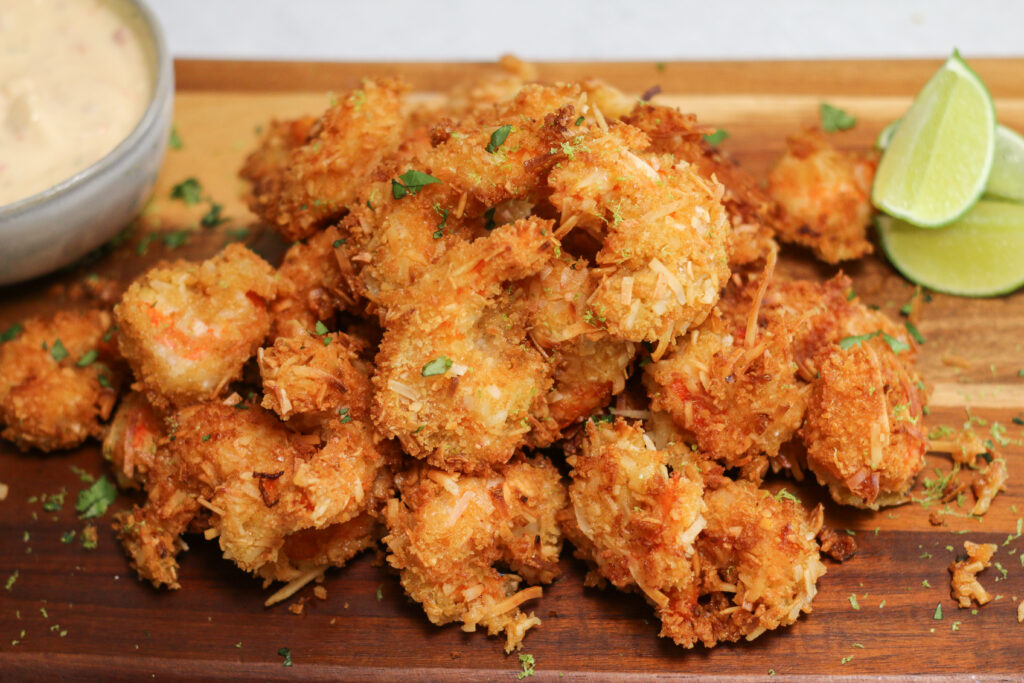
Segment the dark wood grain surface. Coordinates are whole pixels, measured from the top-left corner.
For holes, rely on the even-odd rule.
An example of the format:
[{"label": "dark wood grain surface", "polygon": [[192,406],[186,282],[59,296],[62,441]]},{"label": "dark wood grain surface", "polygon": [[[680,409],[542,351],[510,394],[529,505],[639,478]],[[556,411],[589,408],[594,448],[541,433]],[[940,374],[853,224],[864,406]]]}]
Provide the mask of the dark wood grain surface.
[{"label": "dark wood grain surface", "polygon": [[[309,587],[275,608],[262,607],[269,591],[220,557],[216,543],[189,536],[190,551],[182,555],[182,591],[156,591],[134,579],[110,529],[111,511],[132,502],[124,494],[98,523],[99,548],[87,552],[78,541],[85,523],[75,517],[74,498],[85,485],[75,467],[97,476],[104,471],[97,444],[91,442],[76,452],[42,455],[0,445],[0,481],[10,489],[0,506],[0,679],[219,679],[298,678],[310,680],[515,680],[519,658],[504,655],[501,640],[431,625],[372,553],[326,575],[327,600],[315,599]],[[1024,513],[1024,453],[1018,444],[1006,447],[1012,481],[981,522],[954,514],[941,516],[941,527],[929,524],[929,510],[915,503],[875,514],[827,506],[828,523],[856,534],[859,553],[845,564],[829,564],[811,615],[749,643],[686,651],[657,637],[658,621],[640,597],[582,588],[583,567],[565,555],[564,574],[532,607],[544,623],[526,636],[523,652],[535,656],[537,679],[645,679],[682,676],[764,679],[774,677],[1020,677],[1024,627],[1016,621],[1017,600],[1024,598],[1024,538],[1011,540]],[[238,163],[256,139],[254,128],[269,117],[320,111],[327,104],[327,90],[340,91],[363,72],[402,73],[423,90],[480,74],[485,66],[264,64],[180,62],[176,123],[184,149],[170,151],[152,203],[123,252],[64,274],[0,291],[0,329],[28,315],[76,302],[81,281],[93,274],[123,280],[160,258],[204,255],[230,239],[244,239],[272,256],[281,246],[261,230],[239,201]],[[881,128],[901,112],[938,62],[843,63],[614,64],[542,65],[541,75],[558,78],[598,75],[637,93],[660,81],[668,102],[695,111],[707,122],[730,130],[724,147],[752,169],[763,173],[782,147],[785,134],[814,121],[822,97],[860,117],[858,127],[840,137],[842,147],[867,147]],[[935,390],[927,425],[961,426],[970,414],[1008,427],[1006,436],[1020,443],[1024,429],[1011,420],[1024,410],[1024,294],[990,300],[967,300],[938,296],[925,305],[920,328],[927,339],[919,365]],[[948,566],[967,539],[1001,544],[995,558],[1007,572],[989,568],[981,581],[997,598],[975,614],[950,600]],[[880,259],[871,257],[847,268],[862,298],[896,317],[913,290]],[[975,65],[993,88],[1001,121],[1024,129],[1024,60],[981,60]],[[203,210],[168,201],[169,188],[189,176],[197,177],[231,220],[213,232],[194,228]],[[789,251],[780,267],[790,273],[826,278],[832,271]],[[143,233],[190,230],[190,243],[172,251],[158,237],[140,254]],[[823,498],[818,488],[777,480],[810,506]],[[63,508],[47,512],[34,497],[68,491]],[[304,614],[293,615],[286,606],[304,597]],[[935,455],[929,465],[948,471],[948,459]],[[968,368],[947,364],[950,353],[968,361]],[[290,648],[294,665],[284,668],[281,647]],[[68,531],[78,532],[69,544],[61,541]]]}]

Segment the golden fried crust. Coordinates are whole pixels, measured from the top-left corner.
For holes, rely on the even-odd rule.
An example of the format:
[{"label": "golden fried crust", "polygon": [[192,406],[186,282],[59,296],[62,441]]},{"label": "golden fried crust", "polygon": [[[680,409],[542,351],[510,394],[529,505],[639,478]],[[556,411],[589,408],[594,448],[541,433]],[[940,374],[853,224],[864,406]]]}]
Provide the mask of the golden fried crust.
[{"label": "golden fried crust", "polygon": [[651,399],[651,409],[666,411],[681,430],[694,435],[701,449],[728,468],[739,467],[752,480],[759,481],[767,468],[769,458],[777,456],[782,445],[794,436],[802,423],[810,386],[796,378],[796,365],[793,359],[791,333],[776,316],[761,319],[757,334],[748,346],[745,340],[745,321],[739,326],[728,323],[715,315],[683,339],[672,353],[644,368],[644,381]]},{"label": "golden fried crust", "polygon": [[343,310],[357,312],[356,296],[349,289],[350,280],[342,269],[342,264],[351,267],[344,258],[339,258],[344,241],[336,228],[332,227],[314,235],[305,243],[297,242],[288,249],[276,274],[277,296],[270,308],[273,321],[270,336],[274,338],[288,333],[292,324],[297,323],[306,329],[313,329],[318,320],[330,326],[334,323],[336,313]]},{"label": "golden fried crust", "polygon": [[322,334],[297,328],[291,336],[277,338],[272,346],[259,349],[257,355],[264,391],[262,407],[274,411],[282,420],[299,419],[299,424],[315,425],[329,419],[344,420],[346,416],[350,419],[365,420],[369,418],[372,389],[369,378],[369,368],[358,357],[366,345],[360,340],[340,332],[326,332]]},{"label": "golden fried crust", "polygon": [[249,208],[273,227],[287,240],[308,238],[326,224],[341,217],[355,199],[358,191],[384,159],[398,150],[404,128],[402,109],[402,93],[406,88],[395,80],[376,81],[366,79],[360,88],[343,95],[309,128],[301,145],[295,145],[296,133],[301,132],[305,122],[272,126],[263,141],[261,149],[251,156],[242,170],[242,176],[254,184]]},{"label": "golden fried crust", "polygon": [[836,346],[823,347],[814,360],[820,376],[814,382],[803,432],[809,466],[838,502],[875,509],[881,506],[901,503],[923,466],[926,443],[922,427],[922,395],[916,384],[917,376],[910,373],[884,341],[876,337],[844,350]]},{"label": "golden fried crust", "polygon": [[587,128],[563,149],[563,157],[548,177],[552,205],[562,213],[562,231],[569,225],[602,237],[602,246],[594,259],[600,268],[600,281],[589,302],[589,310],[613,338],[634,342],[651,341],[666,345],[689,328],[702,322],[714,305],[730,271],[726,259],[731,227],[721,202],[723,188],[716,182],[704,180],[688,165],[677,166],[671,157],[643,153],[649,143],[644,133],[630,126],[620,124],[603,135],[598,127]]},{"label": "golden fried crust", "polygon": [[241,245],[232,244],[210,259],[198,264],[181,261],[152,269],[132,284],[113,312],[120,332],[118,339],[120,350],[131,366],[140,386],[156,406],[183,405],[216,396],[233,380],[240,376],[243,364],[253,355],[268,333],[271,321],[268,305],[276,293],[273,269],[258,256]]},{"label": "golden fried crust", "polygon": [[846,152],[835,149],[825,138],[820,130],[809,129],[787,139],[788,150],[769,175],[769,192],[782,211],[776,227],[777,233],[782,240],[810,247],[819,259],[832,264],[861,257],[872,252],[873,248],[866,235],[873,211],[870,200],[870,192],[878,159],[877,152]]},{"label": "golden fried crust", "polygon": [[50,317],[29,319],[14,339],[0,344],[0,421],[5,427],[0,434],[22,450],[33,448],[49,451],[77,446],[90,436],[100,437],[103,429],[102,424],[111,414],[123,375],[122,364],[116,349],[116,336],[110,315],[107,311],[90,310],[77,313],[61,311]]},{"label": "golden fried crust", "polygon": [[543,266],[554,244],[550,222],[532,218],[502,227],[445,257],[404,293],[402,303],[389,309],[386,330],[376,361],[373,420],[385,435],[398,437],[407,453],[444,468],[472,472],[509,459],[533,427],[531,420],[543,416],[544,398],[550,386],[550,370],[540,353],[526,343],[524,326],[504,303],[503,282],[527,277]]},{"label": "golden fried crust", "polygon": [[695,114],[685,114],[674,108],[640,103],[622,121],[638,128],[648,135],[651,141],[650,152],[673,154],[676,160],[692,164],[698,173],[707,180],[714,179],[724,187],[722,201],[732,224],[734,237],[730,248],[729,261],[734,267],[765,259],[768,253],[774,246],[772,226],[776,223],[778,210],[775,202],[760,185],[757,179],[706,141],[704,136],[713,132],[713,128],[698,124]]},{"label": "golden fried crust", "polygon": [[124,488],[137,488],[145,485],[150,471],[154,466],[159,443],[166,436],[162,417],[151,405],[142,392],[131,391],[122,399],[115,413],[103,442],[102,451],[104,458],[110,461],[119,485]]},{"label": "golden fried crust", "polygon": [[[478,625],[485,627],[490,635],[506,634],[506,651],[518,648],[526,631],[541,621],[520,611],[519,604],[542,594],[539,588],[518,590],[522,579],[531,584],[552,582],[559,574],[558,562],[562,541],[555,515],[566,505],[566,493],[557,470],[540,455],[531,459],[521,458],[478,476],[451,474],[417,464],[397,478],[400,497],[389,500],[384,512],[389,534],[383,539],[390,551],[387,562],[400,573],[402,585],[411,598],[422,604],[430,621],[438,625],[461,620],[464,631],[475,631]],[[492,565],[504,561],[514,573],[502,574]]]},{"label": "golden fried crust", "polygon": [[815,529],[800,504],[791,500],[781,501],[749,482],[721,479],[705,493],[707,526],[696,540],[700,561],[700,587],[698,591],[679,591],[670,595],[670,601],[658,612],[662,622],[661,636],[671,638],[679,645],[689,648],[699,641],[709,648],[722,641],[752,640],[766,631],[792,624],[802,612],[810,612],[817,581],[827,571],[820,560]]},{"label": "golden fried crust", "polygon": [[953,562],[948,568],[951,574],[951,597],[957,601],[960,608],[970,608],[973,600],[981,607],[991,601],[992,597],[977,579],[978,574],[991,565],[991,559],[998,547],[994,544],[977,544],[970,541],[965,541],[964,546],[966,553],[966,558]]}]

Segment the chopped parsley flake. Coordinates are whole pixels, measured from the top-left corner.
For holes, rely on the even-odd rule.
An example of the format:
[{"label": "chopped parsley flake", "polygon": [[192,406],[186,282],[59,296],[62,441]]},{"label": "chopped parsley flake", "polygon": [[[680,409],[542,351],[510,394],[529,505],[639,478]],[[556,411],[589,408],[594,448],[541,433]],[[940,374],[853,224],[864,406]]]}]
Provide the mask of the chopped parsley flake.
[{"label": "chopped parsley flake", "polygon": [[880,331],[861,335],[849,336],[840,340],[839,345],[842,350],[848,350],[851,348],[859,346],[864,342],[869,340],[879,335]]},{"label": "chopped parsley flake", "polygon": [[69,543],[73,542],[77,532],[75,530],[71,530],[66,532],[61,535],[61,542],[65,544],[69,544]]},{"label": "chopped parsley flake", "polygon": [[844,665],[850,662],[854,657],[853,655],[849,655],[842,658],[841,658],[840,662],[843,666]]},{"label": "chopped parsley flake", "polygon": [[933,617],[934,620],[942,620],[943,616],[941,604],[942,603],[938,603],[934,612]]},{"label": "chopped parsley flake", "polygon": [[352,418],[350,414],[350,409],[347,407],[343,407],[338,410],[339,417],[342,424],[346,424],[352,422]]},{"label": "chopped parsley flake", "polygon": [[204,214],[200,220],[200,224],[205,228],[209,228],[216,227],[227,220],[221,216],[222,209],[223,209],[222,205],[216,202],[210,201],[210,207],[206,214]]},{"label": "chopped parsley flake", "polygon": [[212,437],[212,435],[210,434],[206,434],[202,436],[201,441],[205,442],[209,441]]},{"label": "chopped parsley flake", "polygon": [[83,483],[91,483],[95,481],[95,477],[85,470],[75,465],[71,465],[70,468],[72,472],[76,474]]},{"label": "chopped parsley flake", "polygon": [[491,134],[490,139],[485,148],[488,153],[494,154],[506,140],[512,129],[512,125],[503,125],[497,129]]},{"label": "chopped parsley flake", "polygon": [[169,148],[176,150],[180,150],[183,148],[183,144],[178,132],[176,126],[172,126],[169,136],[168,143]]},{"label": "chopped parsley flake", "polygon": [[517,679],[521,680],[535,675],[535,657],[531,654],[518,654],[519,660],[522,670],[517,675]]},{"label": "chopped parsley flake", "polygon": [[45,511],[54,512],[61,510],[64,504],[66,495],[66,490],[63,490],[58,493],[47,496],[44,493],[42,507]]},{"label": "chopped parsley flake", "polygon": [[575,126],[579,126],[583,124],[585,121],[585,116],[581,116],[576,119],[576,120],[574,124]]},{"label": "chopped parsley flake", "polygon": [[854,610],[859,610],[860,607],[855,594],[850,594],[848,599],[851,605]]},{"label": "chopped parsley flake", "polygon": [[799,498],[792,493],[788,492],[786,488],[781,488],[774,496],[775,500],[780,501],[784,500],[788,500],[797,503],[801,502]]},{"label": "chopped parsley flake", "polygon": [[104,514],[111,503],[117,498],[117,488],[103,475],[89,487],[79,492],[76,504],[76,510],[82,519],[98,517]]},{"label": "chopped parsley flake", "polygon": [[382,585],[378,585],[376,592],[376,598],[378,602],[382,601],[383,597],[382,590]]},{"label": "chopped parsley flake", "polygon": [[410,169],[398,177],[398,179],[392,179],[392,193],[395,200],[400,199],[408,195],[415,195],[425,186],[431,184],[441,184],[441,180],[421,171]]},{"label": "chopped parsley flake", "polygon": [[932,587],[930,583],[926,578],[922,582],[922,586],[926,588],[930,588]]},{"label": "chopped parsley flake", "polygon": [[54,343],[50,349],[50,354],[55,361],[59,362],[66,358],[69,354],[60,339],[58,338]]},{"label": "chopped parsley flake", "polygon": [[329,330],[323,322],[318,320],[315,325],[315,331],[317,335],[322,336],[328,334]]},{"label": "chopped parsley flake", "polygon": [[111,384],[109,378],[105,375],[98,375],[98,381],[101,387],[106,388],[110,388]]},{"label": "chopped parsley flake", "polygon": [[827,103],[822,102],[819,107],[819,113],[821,121],[822,129],[827,132],[843,131],[854,127],[858,120],[844,111]]},{"label": "chopped parsley flake", "polygon": [[901,340],[888,334],[883,332],[882,335],[883,339],[889,346],[893,352],[897,354],[910,349],[910,346]]},{"label": "chopped parsley flake", "polygon": [[445,374],[451,367],[454,361],[442,355],[424,365],[420,374],[424,377],[427,377]]},{"label": "chopped parsley flake", "polygon": [[19,335],[23,329],[22,325],[18,323],[14,323],[1,333],[0,334],[0,343],[11,341]]},{"label": "chopped parsley flake", "polygon": [[284,647],[280,647],[277,652],[278,655],[284,658],[282,665],[285,667],[292,667],[293,665],[292,656],[290,648]]},{"label": "chopped parsley flake", "polygon": [[915,325],[908,321],[904,323],[904,325],[907,331],[915,341],[919,344],[924,344],[926,340]]},{"label": "chopped parsley flake", "polygon": [[170,196],[173,199],[179,199],[189,206],[197,204],[201,201],[202,188],[198,180],[194,177],[190,177],[179,183],[172,188]]},{"label": "chopped parsley flake", "polygon": [[717,145],[719,144],[729,137],[729,133],[723,129],[716,129],[714,133],[704,135],[703,138],[706,142],[712,145]]},{"label": "chopped parsley flake", "polygon": [[19,571],[15,570],[8,578],[5,585],[5,590],[11,591],[13,587],[19,576]]},{"label": "chopped parsley flake", "polygon": [[336,249],[346,244],[346,240],[345,238],[341,238],[339,239],[334,241],[332,245],[332,247]]},{"label": "chopped parsley flake", "polygon": [[80,357],[76,364],[79,367],[86,367],[93,363],[98,357],[98,352],[95,350],[89,350]]},{"label": "chopped parsley flake", "polygon": [[439,203],[434,203],[432,208],[441,218],[441,222],[437,225],[437,229],[433,234],[433,239],[440,239],[443,235],[443,231],[446,226],[447,220],[449,216],[449,210],[441,207]]}]

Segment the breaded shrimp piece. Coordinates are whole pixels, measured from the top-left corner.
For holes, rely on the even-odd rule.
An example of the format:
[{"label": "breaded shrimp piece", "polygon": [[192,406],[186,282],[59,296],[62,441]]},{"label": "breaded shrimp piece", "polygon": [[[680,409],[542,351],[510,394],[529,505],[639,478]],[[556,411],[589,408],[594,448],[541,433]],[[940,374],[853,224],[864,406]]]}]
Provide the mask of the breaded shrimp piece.
[{"label": "breaded shrimp piece", "polygon": [[701,450],[728,468],[740,467],[745,477],[759,483],[771,459],[778,455],[780,447],[794,436],[802,423],[810,386],[797,379],[789,331],[777,318],[765,321],[749,345],[745,340],[745,322],[741,327],[729,323],[717,313],[679,341],[678,347],[660,360],[644,367],[644,381],[651,399],[651,409],[667,412],[679,428],[693,435]]},{"label": "breaded shrimp piece", "polygon": [[[267,151],[257,151],[242,168],[242,176],[254,184],[249,208],[273,227],[287,240],[305,239],[327,224],[341,217],[355,199],[360,187],[370,179],[381,162],[398,150],[404,129],[402,94],[406,87],[393,80],[374,81],[367,78],[361,87],[343,95],[308,130],[303,144],[292,147],[296,133],[300,131],[304,121],[295,124],[289,135],[282,136],[280,126],[273,126],[262,144]],[[284,149],[288,150],[287,161],[281,165]]]},{"label": "breaded shrimp piece", "polygon": [[730,247],[729,261],[732,266],[744,265],[765,259],[769,251],[775,248],[772,227],[777,219],[777,206],[755,178],[704,138],[715,130],[698,123],[695,115],[682,113],[675,108],[639,102],[629,114],[623,117],[623,122],[638,128],[648,135],[651,141],[650,152],[672,154],[677,160],[693,164],[697,172],[707,180],[716,179],[724,188],[722,202],[732,223],[733,237]]},{"label": "breaded shrimp piece", "polygon": [[239,377],[244,364],[262,343],[270,328],[271,318],[268,308],[276,293],[273,269],[257,255],[240,244],[231,244],[209,260],[199,263],[181,261],[151,269],[132,284],[114,310],[120,350],[131,366],[140,385],[155,406],[183,405],[216,396],[233,380]]},{"label": "breaded shrimp piece", "polygon": [[604,134],[580,135],[562,147],[563,158],[547,179],[552,190],[551,203],[561,213],[561,232],[571,225],[601,237],[602,246],[595,259],[600,273],[600,283],[588,302],[591,315],[605,325],[611,337],[627,341],[657,341],[663,350],[678,336],[703,321],[715,303],[729,273],[726,256],[731,227],[721,203],[722,186],[702,178],[688,165],[677,165],[670,156],[642,154],[649,142],[643,132],[622,124]]},{"label": "breaded shrimp piece", "polygon": [[297,242],[288,249],[276,274],[277,296],[271,307],[273,322],[270,336],[274,338],[288,333],[290,324],[296,322],[307,329],[313,329],[317,321],[332,325],[337,312],[344,310],[356,311],[355,295],[349,290],[348,280],[343,273],[340,264],[347,261],[337,255],[344,242],[336,228],[331,227],[314,235],[305,243]]},{"label": "breaded shrimp piece", "polygon": [[788,150],[769,174],[769,192],[780,208],[781,216],[776,225],[777,234],[782,240],[810,247],[819,259],[832,264],[860,257],[874,250],[866,235],[873,211],[870,194],[878,159],[877,152],[846,152],[835,149],[818,129],[809,129],[787,139]]},{"label": "breaded shrimp piece", "polygon": [[[609,404],[612,398],[624,390],[636,351],[633,343],[604,339],[593,341],[584,336],[575,340],[559,344],[550,354],[553,384],[551,391],[545,397],[551,422],[558,429],[554,434],[555,439],[562,437],[566,429],[579,423]],[[542,441],[535,440],[535,445],[548,445]]]},{"label": "breaded shrimp piece", "polygon": [[121,399],[102,444],[102,456],[110,461],[119,486],[123,488],[138,488],[144,486],[148,479],[148,475],[155,465],[158,447],[165,435],[164,422],[161,415],[153,408],[143,393],[132,391]]},{"label": "breaded shrimp piece", "polygon": [[287,535],[274,563],[262,564],[255,572],[268,583],[274,581],[290,582],[313,570],[329,566],[341,567],[361,552],[375,546],[384,533],[384,528],[377,514],[365,512],[347,522],[320,529],[309,528]]},{"label": "breaded shrimp piece", "polygon": [[813,360],[820,376],[814,381],[803,431],[809,467],[839,503],[872,509],[903,502],[917,475],[923,467],[926,442],[922,428],[922,396],[916,385],[917,376],[904,366],[884,341],[876,337],[844,350],[834,345],[824,346]]},{"label": "breaded shrimp piece", "polygon": [[372,388],[369,378],[371,368],[358,355],[366,346],[363,341],[340,332],[326,332],[322,334],[296,327],[290,336],[277,338],[272,346],[258,349],[257,356],[264,392],[262,407],[274,411],[283,420],[298,419],[298,424],[312,427],[328,419],[369,419]]},{"label": "breaded shrimp piece", "polygon": [[698,592],[678,592],[670,595],[670,601],[661,611],[662,637],[669,637],[682,647],[691,647],[699,640],[708,648],[725,641],[753,640],[766,631],[793,624],[801,613],[811,613],[811,603],[817,592],[816,581],[826,573],[815,537],[818,530],[802,506],[794,500],[780,500],[749,482],[719,478],[705,492],[707,525],[696,541],[700,564],[700,588]]},{"label": "breaded shrimp piece", "polygon": [[306,143],[310,132],[317,120],[316,116],[303,116],[295,119],[283,120],[274,119],[269,122],[257,148],[248,155],[239,173],[241,177],[256,182],[282,173],[286,167],[293,151]]},{"label": "breaded shrimp piece", "polygon": [[527,345],[523,324],[503,302],[508,298],[502,283],[525,278],[543,267],[554,244],[551,221],[529,218],[494,230],[488,235],[449,253],[403,293],[402,303],[389,309],[385,332],[376,361],[373,419],[385,436],[397,436],[408,455],[427,460],[435,466],[469,472],[507,461],[524,442],[534,420],[543,418],[544,397],[551,385],[549,365],[535,348]]},{"label": "breaded shrimp piece", "polygon": [[113,409],[123,374],[122,363],[116,349],[116,335],[110,314],[99,309],[79,312],[60,311],[52,316],[27,319],[13,340],[0,343],[0,423],[4,428],[0,435],[22,450],[33,448],[48,451],[76,447],[89,437],[99,437]]},{"label": "breaded shrimp piece", "polygon": [[586,561],[595,569],[587,575],[586,585],[600,585],[605,579],[618,589],[641,591],[660,613],[674,591],[693,591],[697,573],[695,541],[706,523],[702,479],[698,465],[687,449],[656,450],[640,426],[630,424],[620,418],[612,424],[588,422],[579,448],[567,460],[572,467],[569,494],[571,505],[560,517],[565,535],[576,547],[575,556]]},{"label": "breaded shrimp piece", "polygon": [[[524,579],[528,584],[549,583],[559,575],[558,560],[563,540],[555,517],[566,504],[566,493],[557,470],[542,455],[530,459],[523,457],[476,476],[444,472],[425,465],[415,465],[396,477],[400,497],[388,501],[384,514],[389,534],[383,539],[389,550],[388,564],[400,572],[401,582],[408,595],[422,605],[431,622],[438,625],[460,620],[464,631],[473,632],[479,626],[485,627],[490,636],[505,632],[507,652],[518,649],[527,630],[541,623],[539,618],[518,608],[524,601],[541,597],[541,587],[519,588]],[[504,563],[514,573],[502,573],[492,565]]]},{"label": "breaded shrimp piece", "polygon": [[[403,296],[403,290],[421,276],[425,269],[449,251],[499,225],[496,215],[501,205],[512,201],[535,203],[538,197],[548,193],[543,181],[550,166],[557,161],[553,152],[571,133],[574,103],[580,96],[578,88],[528,86],[512,101],[480,109],[472,118],[457,125],[450,122],[435,127],[431,147],[393,169],[392,179],[367,185],[340,226],[348,242],[345,249],[356,273],[355,289],[375,306],[388,306],[390,298]],[[406,190],[403,179],[410,170],[428,174],[437,181]],[[509,126],[505,140],[490,152],[491,137],[502,127]]]}]

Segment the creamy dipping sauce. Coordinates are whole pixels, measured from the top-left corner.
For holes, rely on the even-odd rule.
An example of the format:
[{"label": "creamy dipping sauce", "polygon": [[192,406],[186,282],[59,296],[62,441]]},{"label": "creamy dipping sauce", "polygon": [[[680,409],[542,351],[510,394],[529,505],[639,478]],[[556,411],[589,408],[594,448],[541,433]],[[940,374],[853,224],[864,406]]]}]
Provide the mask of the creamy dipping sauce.
[{"label": "creamy dipping sauce", "polygon": [[141,118],[150,100],[154,80],[151,56],[139,37],[144,34],[142,20],[129,4],[112,0],[0,0],[0,207],[50,188],[99,160],[130,134]]}]

